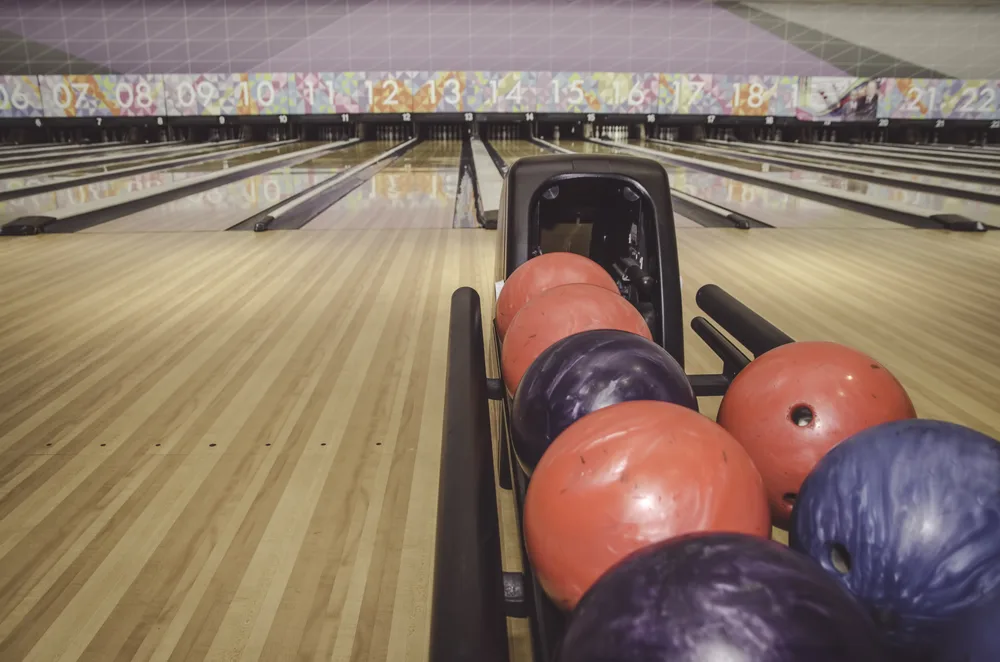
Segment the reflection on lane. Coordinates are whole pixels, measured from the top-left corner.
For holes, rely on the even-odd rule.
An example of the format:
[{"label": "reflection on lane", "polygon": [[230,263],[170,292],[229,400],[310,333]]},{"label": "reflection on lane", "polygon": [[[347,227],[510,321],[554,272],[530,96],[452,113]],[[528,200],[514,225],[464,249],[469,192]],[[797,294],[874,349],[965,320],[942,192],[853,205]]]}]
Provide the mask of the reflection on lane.
[{"label": "reflection on lane", "polygon": [[[178,168],[145,173],[77,186],[0,202],[0,224],[25,216],[45,215],[57,210],[147,190],[205,174],[203,170],[192,170],[190,166],[183,166]],[[293,145],[277,147],[250,154],[215,162],[216,170],[252,162],[305,149],[318,143],[297,143]]]},{"label": "reflection on lane", "polygon": [[948,179],[948,168],[940,168],[941,176],[924,175],[859,164],[853,164],[838,162],[833,164],[811,151],[803,149],[801,154],[792,152],[786,155],[761,150],[748,146],[734,144],[734,148],[739,152],[774,158],[783,158],[806,164],[815,164],[844,170],[847,177],[852,172],[871,174],[902,179],[929,185],[950,187],[957,190],[965,190],[1000,195],[1000,186]]},{"label": "reflection on lane", "polygon": [[91,232],[221,231],[236,225],[242,221],[334,176],[345,169],[371,158],[393,146],[382,143],[366,142],[352,145],[328,154],[323,154],[302,163],[282,168],[183,197],[85,230]]},{"label": "reflection on lane", "polygon": [[454,220],[459,178],[459,165],[462,143],[458,141],[427,142],[420,144],[395,163],[380,172],[304,226],[303,230],[380,228],[451,228]]},{"label": "reflection on lane", "polygon": [[662,143],[646,141],[630,140],[629,144],[638,145],[668,153],[673,153],[688,158],[692,158],[714,163],[719,163],[725,165],[730,165],[758,172],[788,172],[792,169],[778,165],[752,161],[707,149],[686,148],[681,145],[667,145]]},{"label": "reflection on lane", "polygon": [[201,173],[214,172],[253,162],[265,158],[292,153],[324,144],[320,142],[298,142],[274,147],[260,152],[239,155],[225,159],[179,166],[170,172],[187,173]]},{"label": "reflection on lane", "polygon": [[848,145],[840,143],[801,144],[806,150],[830,153],[846,156],[852,156],[860,159],[871,157],[891,160],[895,162],[934,166],[946,164],[966,168],[983,168],[988,170],[1000,168],[1000,161],[997,157],[984,154],[964,154],[953,151],[935,152],[924,150],[915,150],[897,147],[890,144],[876,145]]},{"label": "reflection on lane", "polygon": [[522,158],[539,155],[553,154],[550,150],[535,144],[529,141],[503,141],[495,140],[489,142],[508,167],[517,161]]},{"label": "reflection on lane", "polygon": [[[842,176],[803,170],[773,167],[769,173],[773,178],[786,180],[793,183],[808,184],[864,196],[877,201],[915,206],[932,212],[960,214],[972,219],[992,223],[1000,221],[1000,206],[957,198],[884,184],[874,183]],[[691,157],[703,160],[711,160],[742,169],[759,171],[762,164],[740,157],[737,153],[709,159],[704,154],[696,154]],[[663,146],[659,144],[651,145],[658,150]]]},{"label": "reflection on lane", "polygon": [[[671,187],[703,200],[740,213],[775,227],[842,228],[879,228],[902,229],[906,226],[761,186],[694,169],[661,162],[669,174]],[[561,143],[565,147],[585,153],[611,153],[634,154],[622,148],[614,148],[583,141]]]},{"label": "reflection on lane", "polygon": [[66,181],[74,178],[115,172],[120,170],[195,156],[203,156],[208,159],[214,151],[221,154],[234,149],[252,146],[248,144],[238,145],[237,144],[215,147],[207,144],[187,151],[160,155],[152,155],[148,158],[132,161],[120,161],[102,165],[55,173],[24,177],[0,179],[0,191],[4,192],[17,190],[42,185]]},{"label": "reflection on lane", "polygon": [[176,146],[182,143],[174,142],[167,143],[163,143],[102,145],[84,148],[77,147],[70,149],[63,148],[34,151],[16,151],[0,154],[0,168],[19,166],[27,167],[37,165],[46,164],[62,160],[76,160],[88,158],[97,159],[122,154],[131,153],[138,150]]},{"label": "reflection on lane", "polygon": [[63,155],[48,155],[43,158],[37,157],[23,157],[6,159],[0,162],[0,179],[12,176],[21,176],[20,173],[39,174],[41,170],[63,170],[108,164],[120,161],[132,161],[153,156],[182,152],[195,145],[184,143],[151,143],[147,145],[134,145],[124,149],[102,151],[95,154],[83,154],[75,153]]}]

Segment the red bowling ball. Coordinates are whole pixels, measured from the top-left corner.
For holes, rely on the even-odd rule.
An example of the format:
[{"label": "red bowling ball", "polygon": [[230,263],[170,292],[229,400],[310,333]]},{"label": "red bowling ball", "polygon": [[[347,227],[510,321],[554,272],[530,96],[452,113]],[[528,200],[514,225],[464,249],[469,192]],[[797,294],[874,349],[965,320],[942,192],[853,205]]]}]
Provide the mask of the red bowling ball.
[{"label": "red bowling ball", "polygon": [[592,584],[613,565],[631,553],[650,544],[693,532],[732,532],[768,538],[771,531],[767,500],[761,478],[746,452],[733,437],[712,420],[688,408],[666,402],[634,401],[609,406],[584,416],[560,434],[539,461],[529,483],[523,513],[524,540],[532,565],[545,592],[563,609],[571,610]]},{"label": "red bowling ball", "polygon": [[652,341],[651,332],[644,319],[636,308],[618,293],[591,284],[569,284],[550,289],[532,298],[520,311],[509,328],[501,350],[501,364],[504,382],[509,393],[513,395],[527,369],[540,354],[557,341],[580,332],[599,329],[612,329],[635,333]]},{"label": "red bowling ball", "polygon": [[505,338],[508,328],[522,307],[537,295],[558,286],[577,283],[594,285],[618,294],[618,287],[608,272],[598,264],[586,257],[571,252],[555,252],[540,255],[529,260],[517,268],[505,282],[497,299],[496,310],[496,321],[498,334],[501,341]]},{"label": "red bowling ball", "polygon": [[857,432],[882,423],[916,417],[914,406],[902,385],[884,366],[863,353],[836,343],[806,341],[779,346],[755,359],[735,378],[723,399],[717,419],[747,450],[764,479],[775,524],[786,527],[797,495],[805,478],[830,449]]}]

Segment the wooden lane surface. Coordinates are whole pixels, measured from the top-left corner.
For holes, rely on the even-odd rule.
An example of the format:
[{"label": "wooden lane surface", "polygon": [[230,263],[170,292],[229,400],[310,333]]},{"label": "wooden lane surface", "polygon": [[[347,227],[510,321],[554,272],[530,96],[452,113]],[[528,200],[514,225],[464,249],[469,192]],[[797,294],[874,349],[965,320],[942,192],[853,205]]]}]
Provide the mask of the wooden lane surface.
[{"label": "wooden lane surface", "polygon": [[451,228],[455,220],[456,195],[458,191],[460,158],[462,143],[458,141],[426,141],[417,145],[398,160],[376,174],[342,199],[319,214],[301,229],[308,231],[339,229],[392,228]]},{"label": "wooden lane surface", "polygon": [[488,234],[445,230],[307,233],[56,236],[0,243],[1,269],[11,287],[0,293],[5,349],[0,368],[0,660],[419,659],[425,655],[450,294],[490,264],[493,244]]},{"label": "wooden lane surface", "polygon": [[[476,230],[389,230],[270,233],[187,233],[144,235],[60,235],[0,240],[0,331],[5,351],[0,354],[0,660],[423,660],[426,654],[450,294],[461,285],[475,285],[483,295],[485,320],[490,315],[495,234]],[[679,232],[686,315],[695,312],[694,293],[704,282],[718,283],[798,339],[821,338],[850,343],[883,361],[909,389],[921,414],[961,422],[1000,437],[1000,350],[992,342],[1000,326],[997,283],[1000,236],[908,231],[739,231],[699,229]],[[510,495],[501,496],[507,568],[519,567]],[[717,370],[718,361],[687,331],[688,371]],[[529,659],[526,624],[511,623],[514,659]],[[714,415],[718,402],[705,400],[704,413]]]}]

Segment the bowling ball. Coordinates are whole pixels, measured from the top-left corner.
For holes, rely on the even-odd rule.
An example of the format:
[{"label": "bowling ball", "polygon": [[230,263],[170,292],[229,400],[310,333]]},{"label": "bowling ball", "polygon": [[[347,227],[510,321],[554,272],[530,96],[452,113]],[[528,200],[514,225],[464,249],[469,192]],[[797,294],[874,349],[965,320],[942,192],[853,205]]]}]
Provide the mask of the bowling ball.
[{"label": "bowling ball", "polygon": [[734,379],[721,403],[717,419],[747,450],[764,479],[775,524],[787,527],[792,508],[802,482],[815,465],[831,448],[856,432],[881,423],[915,417],[914,407],[904,388],[884,366],[865,354],[836,343],[806,341],[779,346],[755,359]]},{"label": "bowling ball", "polygon": [[1000,443],[972,429],[947,422],[915,419],[882,424],[855,434],[831,450],[806,478],[793,511],[790,545],[816,559],[826,571],[854,593],[869,608],[897,651],[918,653],[928,649],[941,629],[950,626],[962,611],[982,601],[986,595],[1000,587]]},{"label": "bowling ball", "polygon": [[990,598],[962,613],[956,620],[953,628],[941,637],[941,645],[934,658],[934,662],[997,662],[1000,658],[1000,592],[995,592]]},{"label": "bowling ball", "polygon": [[648,544],[695,531],[718,531],[744,533],[767,538],[771,529],[763,483],[750,458],[735,439],[713,421],[689,408],[664,402],[636,401],[617,404],[595,411],[569,426],[551,445],[535,468],[525,497],[523,524],[526,548],[542,588],[557,605],[568,611],[601,574],[628,554]]},{"label": "bowling ball", "polygon": [[572,615],[556,656],[556,662],[646,662],[655,660],[685,662],[883,662],[879,635],[867,614],[853,597],[806,558],[777,543],[745,535],[697,533],[682,536],[636,551],[604,574],[583,597]]},{"label": "bowling ball", "polygon": [[643,400],[670,402],[697,410],[695,394],[682,368],[667,351],[652,341],[632,333],[601,329],[578,333],[556,342],[538,356],[525,373],[515,396],[512,413],[514,451],[526,472],[530,474],[545,451],[558,435],[578,419],[594,411],[621,402]]},{"label": "bowling ball", "polygon": [[519,311],[533,297],[556,286],[576,283],[591,284],[617,294],[619,290],[615,282],[607,271],[597,263],[579,254],[568,252],[554,252],[540,255],[528,260],[513,271],[505,282],[497,299],[496,310],[496,320],[497,330],[501,341],[505,338],[508,328]]},{"label": "bowling ball", "polygon": [[591,284],[569,284],[550,289],[532,298],[519,312],[509,328],[501,349],[501,364],[504,382],[510,395],[514,395],[526,370],[543,351],[559,340],[579,332],[597,329],[616,329],[633,333],[652,340],[651,332],[644,319],[635,307],[620,295]]}]

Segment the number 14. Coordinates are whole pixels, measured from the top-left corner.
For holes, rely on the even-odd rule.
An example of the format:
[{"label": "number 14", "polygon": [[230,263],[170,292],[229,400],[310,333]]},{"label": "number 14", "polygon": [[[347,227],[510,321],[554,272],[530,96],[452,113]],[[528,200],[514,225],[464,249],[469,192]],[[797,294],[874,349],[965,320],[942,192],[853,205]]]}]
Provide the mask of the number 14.
[{"label": "number 14", "polygon": [[[521,81],[519,78],[512,89],[508,93],[504,95],[505,99],[514,101],[515,104],[522,104],[522,90]],[[495,79],[490,81],[492,92],[492,104],[497,105],[499,93],[499,82]]]}]

